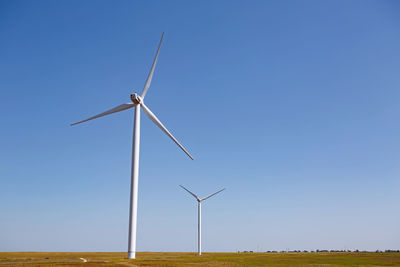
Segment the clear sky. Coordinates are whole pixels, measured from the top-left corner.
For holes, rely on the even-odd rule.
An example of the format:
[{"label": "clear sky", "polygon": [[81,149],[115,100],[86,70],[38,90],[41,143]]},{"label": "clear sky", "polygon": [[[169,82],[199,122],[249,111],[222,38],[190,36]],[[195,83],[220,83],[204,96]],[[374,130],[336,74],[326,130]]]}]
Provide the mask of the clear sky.
[{"label": "clear sky", "polygon": [[141,92],[162,32],[165,36],[153,81],[145,102],[197,160],[192,161],[142,113],[137,247],[139,251],[196,251],[196,201],[177,185],[182,184],[202,196],[226,187],[225,191],[203,203],[203,247],[205,251],[324,249],[400,249],[400,164],[400,104],[400,5],[398,1],[99,1],[4,1],[0,1],[0,251],[127,251],[127,242],[133,109],[72,127],[69,124],[129,101],[130,92]]}]

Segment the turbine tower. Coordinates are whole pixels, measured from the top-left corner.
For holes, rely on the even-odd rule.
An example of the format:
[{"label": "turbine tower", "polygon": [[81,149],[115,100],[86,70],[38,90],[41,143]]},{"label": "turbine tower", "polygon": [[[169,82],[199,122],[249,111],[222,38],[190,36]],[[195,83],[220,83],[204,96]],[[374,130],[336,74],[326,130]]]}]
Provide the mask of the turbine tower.
[{"label": "turbine tower", "polygon": [[71,124],[74,125],[94,119],[114,113],[133,108],[135,108],[133,138],[132,155],[131,176],[130,199],[129,229],[128,246],[128,259],[135,259],[136,249],[137,214],[138,185],[139,163],[140,130],[140,112],[142,107],[145,113],[151,121],[152,121],[184,151],[190,159],[194,159],[189,153],[167,129],[153,113],[144,103],[145,96],[150,86],[159,54],[159,51],[163,40],[164,32],[163,32],[155,57],[141,95],[134,93],[130,95],[131,102],[124,104],[118,106],[99,114],[78,122]]},{"label": "turbine tower", "polygon": [[225,190],[225,188],[214,193],[206,197],[201,199],[196,195],[183,186],[181,185],[179,186],[182,188],[190,194],[197,200],[198,204],[198,255],[201,255],[201,216],[201,202]]}]

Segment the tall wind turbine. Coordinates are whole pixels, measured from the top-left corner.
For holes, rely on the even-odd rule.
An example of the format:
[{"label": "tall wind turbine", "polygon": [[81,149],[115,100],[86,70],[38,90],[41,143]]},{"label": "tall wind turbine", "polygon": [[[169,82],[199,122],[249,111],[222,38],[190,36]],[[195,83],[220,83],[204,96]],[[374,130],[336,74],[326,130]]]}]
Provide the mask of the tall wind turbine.
[{"label": "tall wind turbine", "polygon": [[208,196],[201,199],[196,195],[183,186],[181,185],[179,186],[182,188],[190,194],[197,200],[198,204],[198,255],[201,255],[201,216],[201,202],[225,190],[225,188],[214,193]]},{"label": "tall wind turbine", "polygon": [[141,95],[134,93],[130,95],[131,102],[124,104],[118,106],[99,114],[78,122],[71,124],[74,125],[94,119],[114,113],[133,108],[135,108],[134,123],[133,135],[132,158],[131,177],[130,200],[129,230],[128,247],[128,259],[135,259],[136,249],[137,214],[138,185],[139,163],[140,130],[140,112],[142,108],[151,121],[152,121],[168,136],[193,160],[193,157],[188,152],[167,129],[153,113],[144,103],[145,96],[150,86],[159,54],[159,52],[162,42],[164,34],[163,33],[152,65]]}]

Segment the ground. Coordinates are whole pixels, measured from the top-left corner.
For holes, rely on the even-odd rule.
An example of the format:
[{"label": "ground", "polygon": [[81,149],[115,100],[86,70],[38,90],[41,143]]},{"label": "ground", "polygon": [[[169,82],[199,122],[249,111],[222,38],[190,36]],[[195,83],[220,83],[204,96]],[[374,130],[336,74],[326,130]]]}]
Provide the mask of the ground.
[{"label": "ground", "polygon": [[[133,260],[126,259],[126,253],[114,252],[0,252],[0,267],[7,266],[27,266],[31,267],[40,266],[96,266],[163,266],[167,267],[174,266],[208,266],[212,267],[225,266],[375,266],[400,266],[400,253],[396,252],[385,253],[365,252],[361,252],[357,253],[353,252],[297,253],[205,253],[201,256],[198,256],[194,253],[175,253],[147,252],[137,253],[137,259]],[[85,264],[82,259],[88,260]]]}]

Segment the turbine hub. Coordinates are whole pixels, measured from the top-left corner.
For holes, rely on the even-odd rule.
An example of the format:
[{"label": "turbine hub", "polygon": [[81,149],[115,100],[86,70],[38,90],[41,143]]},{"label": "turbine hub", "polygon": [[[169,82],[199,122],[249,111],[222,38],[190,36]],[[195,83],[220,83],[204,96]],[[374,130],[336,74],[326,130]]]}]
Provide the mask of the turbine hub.
[{"label": "turbine hub", "polygon": [[130,95],[130,97],[133,103],[138,104],[140,104],[142,101],[141,97],[136,93],[134,93]]}]

